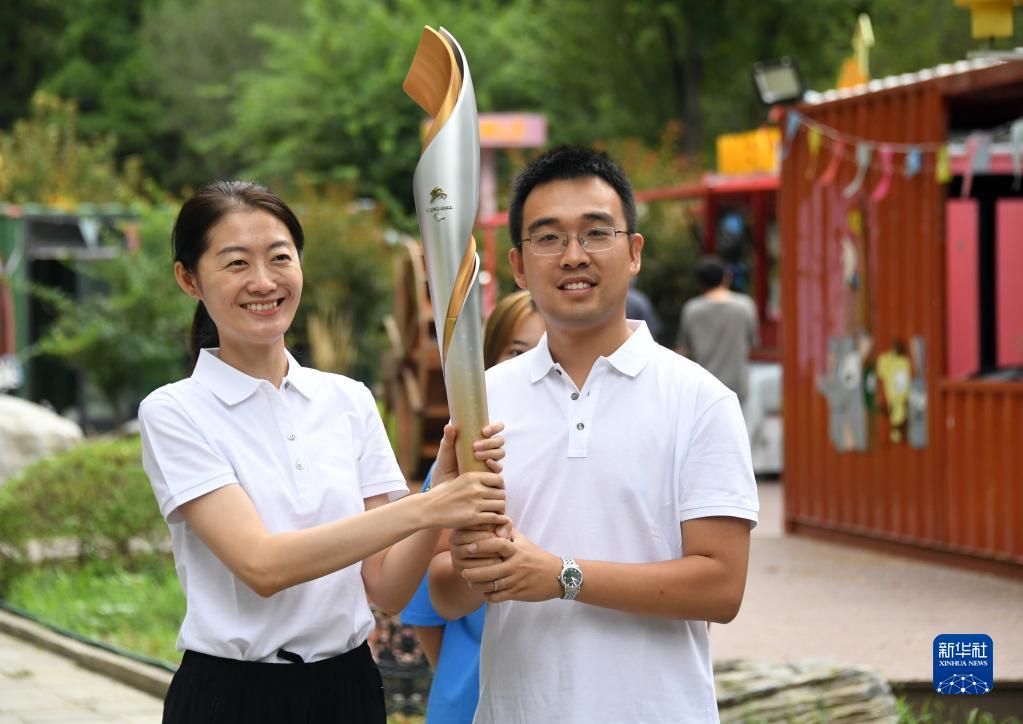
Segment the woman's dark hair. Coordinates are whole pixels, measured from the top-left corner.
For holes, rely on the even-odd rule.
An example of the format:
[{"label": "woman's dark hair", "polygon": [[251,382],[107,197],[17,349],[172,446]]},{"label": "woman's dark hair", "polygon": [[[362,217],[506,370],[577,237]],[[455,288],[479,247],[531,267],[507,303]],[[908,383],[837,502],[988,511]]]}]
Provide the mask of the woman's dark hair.
[{"label": "woman's dark hair", "polygon": [[633,189],[623,169],[604,152],[589,147],[576,145],[564,145],[551,150],[534,159],[517,177],[513,185],[509,213],[509,229],[514,247],[521,249],[523,241],[522,235],[523,211],[527,197],[536,186],[553,181],[593,176],[601,179],[611,186],[620,198],[628,232],[636,232],[637,215]]},{"label": "woman's dark hair", "polygon": [[[303,230],[295,214],[280,198],[259,184],[243,181],[216,181],[203,187],[184,203],[177,217],[172,234],[172,249],[174,261],[179,262],[191,273],[195,274],[200,257],[208,247],[208,236],[212,228],[229,213],[240,211],[265,211],[280,220],[288,229],[297,250],[301,254],[304,241]],[[202,348],[219,346],[219,332],[201,300],[193,316],[190,338],[191,364],[193,369]]]}]

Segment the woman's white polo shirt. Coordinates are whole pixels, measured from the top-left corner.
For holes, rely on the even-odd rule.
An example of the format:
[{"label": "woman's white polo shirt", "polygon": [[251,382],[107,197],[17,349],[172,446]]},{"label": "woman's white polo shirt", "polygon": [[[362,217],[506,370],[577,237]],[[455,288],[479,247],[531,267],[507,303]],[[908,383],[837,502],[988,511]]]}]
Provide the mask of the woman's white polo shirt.
[{"label": "woman's white polo shirt", "polygon": [[374,626],[358,564],[263,599],[229,571],[179,515],[178,506],[225,485],[239,483],[251,499],[268,530],[275,533],[316,526],[364,512],[364,499],[384,493],[396,497],[408,492],[371,393],[361,382],[300,366],[288,353],[288,372],[279,390],[266,380],[252,378],[218,359],[216,350],[202,350],[192,377],[157,389],[142,402],[139,412],[144,466],[171,533],[177,572],[188,602],[176,647],[232,659],[280,662],[275,654],[282,648],[300,655],[307,662],[331,657],[360,646]]}]

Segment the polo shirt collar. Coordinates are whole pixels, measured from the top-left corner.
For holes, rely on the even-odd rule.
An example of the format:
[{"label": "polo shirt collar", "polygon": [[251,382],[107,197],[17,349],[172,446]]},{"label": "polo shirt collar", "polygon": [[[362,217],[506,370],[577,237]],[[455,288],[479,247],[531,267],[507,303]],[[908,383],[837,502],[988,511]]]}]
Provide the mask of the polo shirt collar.
[{"label": "polo shirt collar", "polygon": [[[632,332],[629,338],[613,353],[605,359],[617,370],[627,376],[635,378],[643,369],[652,356],[656,345],[644,321],[628,320],[627,323]],[[534,383],[540,380],[556,367],[548,346],[548,337],[545,332],[535,349],[530,366],[530,380]]]},{"label": "polo shirt collar", "polygon": [[[200,354],[191,377],[212,392],[223,402],[228,405],[235,405],[250,397],[264,380],[252,377],[224,362],[218,356],[219,348],[203,349]],[[285,351],[288,362],[288,371],[284,379],[300,393],[311,400],[313,393],[313,381],[305,368],[300,365],[286,349]]]},{"label": "polo shirt collar", "polygon": [[656,344],[644,321],[628,320],[627,323],[633,332],[627,340],[611,355],[607,359],[610,364],[621,373],[634,378],[642,371],[653,355]]},{"label": "polo shirt collar", "polygon": [[313,371],[300,365],[290,352],[285,350],[289,365],[287,374],[286,374],[282,383],[287,382],[306,398],[311,400],[314,399],[315,389],[315,375]]}]

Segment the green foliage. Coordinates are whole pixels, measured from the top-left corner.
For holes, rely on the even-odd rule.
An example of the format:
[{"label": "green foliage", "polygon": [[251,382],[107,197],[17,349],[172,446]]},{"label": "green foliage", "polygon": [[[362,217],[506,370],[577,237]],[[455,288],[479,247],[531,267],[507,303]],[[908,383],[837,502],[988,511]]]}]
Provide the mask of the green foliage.
[{"label": "green foliage", "polygon": [[302,264],[304,279],[303,299],[289,337],[310,349],[313,365],[320,369],[344,373],[369,383],[375,381],[384,342],[382,320],[390,308],[392,276],[390,249],[385,239],[386,227],[380,209],[358,205],[349,193],[337,186],[318,189],[307,183],[303,183],[286,198],[301,220],[306,238]]},{"label": "green foliage", "polygon": [[130,160],[120,168],[114,158],[115,140],[110,136],[83,141],[79,129],[79,114],[75,104],[40,91],[32,98],[31,117],[17,122],[9,133],[0,133],[0,198],[14,203],[39,202],[61,209],[69,209],[84,201],[95,203],[129,203],[143,196],[146,185],[137,162]]},{"label": "green foliage", "polygon": [[[638,205],[638,226],[645,239],[641,270],[635,285],[649,296],[663,325],[658,341],[673,348],[682,303],[698,293],[693,271],[701,252],[700,229],[696,202],[689,201],[662,201]],[[606,144],[608,152],[624,166],[635,188],[645,189],[671,186],[698,179],[698,172],[676,153],[678,127],[673,123],[663,132],[658,145],[651,147],[634,140]]]},{"label": "green foliage", "polygon": [[15,580],[6,592],[7,602],[33,614],[46,623],[131,651],[174,664],[180,661],[180,653],[175,650],[177,632],[185,612],[185,600],[171,559],[168,555],[141,559],[130,569],[118,564],[90,561],[81,567],[45,566],[34,568]]},{"label": "green foliage", "polygon": [[154,501],[150,485],[141,465],[141,443],[137,437],[132,439],[91,442],[42,460],[27,468],[0,489],[0,538],[5,544],[0,550],[0,590],[30,563],[29,548],[34,541],[45,548],[55,546],[54,555],[73,553],[78,561],[103,561],[130,568],[134,559],[132,544],[135,540],[154,550],[167,536],[167,528]]},{"label": "green foliage", "polygon": [[53,52],[62,30],[63,4],[62,0],[5,0],[0,6],[0,78],[4,78],[4,91],[0,96],[0,129],[8,129],[16,119],[27,116],[29,112],[29,100],[36,90],[41,80],[49,75],[59,66],[60,58]]},{"label": "green foliage", "polygon": [[[864,10],[872,16],[876,39],[871,62],[874,76],[907,71],[961,58],[978,43],[969,37],[969,12],[947,0],[897,1],[799,0],[725,1],[626,0],[594,3],[590,0],[483,0],[469,5],[452,0],[306,0],[296,3],[242,0],[10,0],[0,11],[0,72],[9,82],[0,105],[0,129],[22,113],[30,93],[41,88],[78,102],[85,136],[116,137],[116,157],[140,156],[147,174],[172,189],[246,171],[267,179],[288,180],[302,170],[318,181],[357,181],[359,193],[383,200],[407,224],[409,175],[418,155],[420,112],[400,89],[423,24],[446,26],[461,40],[470,59],[481,111],[534,110],[549,116],[552,142],[585,142],[632,137],[653,145],[669,121],[681,123],[680,149],[708,161],[716,134],[756,126],[765,117],[752,92],[749,69],[754,61],[789,54],[798,60],[810,87],[820,90],[833,86],[842,59],[849,55],[855,15]],[[1023,9],[1016,8],[1016,37],[995,42],[992,47],[1014,47],[1023,35]]]},{"label": "green foliage", "polygon": [[962,721],[968,724],[1021,724],[1021,720],[1014,716],[999,719],[994,715],[975,707],[969,708],[965,715],[960,712],[967,707],[966,698],[950,697],[956,701],[949,701],[947,707],[945,702],[932,699],[926,699],[918,707],[907,701],[905,696],[900,696],[897,700],[898,720],[899,724],[957,724]]},{"label": "green foliage", "polygon": [[145,166],[147,175],[166,164],[173,151],[173,141],[160,132],[159,122],[164,110],[154,94],[146,63],[141,54],[140,29],[145,10],[160,5],[163,0],[68,0],[60,4],[60,34],[50,51],[60,60],[38,87],[58,96],[72,100],[80,110],[81,130],[83,138],[107,137],[116,139],[116,157],[120,160],[139,158]]},{"label": "green foliage", "polygon": [[239,76],[239,92],[233,107],[236,126],[221,134],[220,143],[229,153],[241,155],[251,173],[264,178],[288,178],[298,169],[314,182],[359,182],[359,192],[385,201],[395,210],[407,207],[411,174],[418,156],[420,112],[400,88],[426,14],[417,0],[399,0],[393,3],[365,3],[352,0],[321,0],[303,3],[303,23],[294,29],[257,26],[256,32],[270,47],[264,67]]},{"label": "green foliage", "polygon": [[255,35],[254,28],[264,26],[281,30],[295,26],[300,18],[298,2],[253,2],[249,0],[165,0],[148,7],[142,18],[139,36],[138,70],[145,77],[146,93],[140,102],[153,107],[152,122],[141,129],[160,140],[160,144],[147,153],[134,142],[130,148],[144,157],[147,171],[156,174],[164,188],[179,189],[185,186],[197,186],[209,180],[239,176],[242,164],[240,154],[226,141],[235,135],[231,108],[238,90],[237,75],[261,67],[267,44]]},{"label": "green foliage", "polygon": [[143,244],[139,250],[118,255],[112,259],[78,264],[77,271],[92,281],[94,289],[81,302],[58,290],[35,286],[33,293],[57,310],[57,318],[31,352],[58,358],[81,375],[100,392],[118,422],[134,412],[134,405],[155,388],[183,377],[186,371],[187,336],[193,305],[177,286],[172,273],[166,243],[173,220],[173,209],[162,207],[147,210],[142,217],[140,232]]}]

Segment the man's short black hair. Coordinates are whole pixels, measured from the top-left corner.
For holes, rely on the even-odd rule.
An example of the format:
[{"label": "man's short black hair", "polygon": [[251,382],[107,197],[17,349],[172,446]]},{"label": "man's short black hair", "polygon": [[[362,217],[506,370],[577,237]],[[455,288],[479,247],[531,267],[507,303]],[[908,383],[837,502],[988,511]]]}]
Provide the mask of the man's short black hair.
[{"label": "man's short black hair", "polygon": [[695,276],[699,284],[706,290],[712,289],[721,285],[724,280],[727,268],[723,260],[719,257],[715,255],[708,255],[701,258],[696,265],[695,270]]},{"label": "man's short black hair", "polygon": [[633,189],[623,169],[604,152],[589,147],[576,145],[564,145],[546,152],[531,162],[518,176],[513,184],[509,215],[509,227],[512,243],[520,249],[523,242],[523,207],[530,192],[537,186],[551,181],[572,179],[591,176],[597,177],[608,183],[618,195],[622,204],[628,233],[635,233],[637,220]]}]

